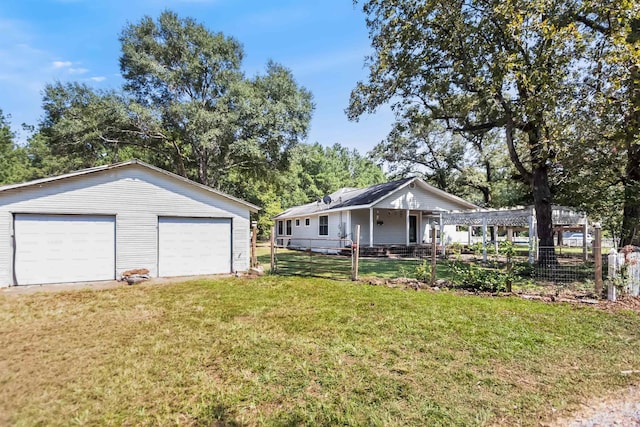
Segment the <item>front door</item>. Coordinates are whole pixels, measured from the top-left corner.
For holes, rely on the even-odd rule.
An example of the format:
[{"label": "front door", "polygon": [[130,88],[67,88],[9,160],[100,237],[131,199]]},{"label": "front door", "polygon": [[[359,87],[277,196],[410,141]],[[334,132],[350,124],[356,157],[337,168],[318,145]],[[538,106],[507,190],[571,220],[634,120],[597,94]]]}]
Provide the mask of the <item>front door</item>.
[{"label": "front door", "polygon": [[417,216],[413,215],[409,215],[409,242],[412,243],[416,243],[417,241]]}]

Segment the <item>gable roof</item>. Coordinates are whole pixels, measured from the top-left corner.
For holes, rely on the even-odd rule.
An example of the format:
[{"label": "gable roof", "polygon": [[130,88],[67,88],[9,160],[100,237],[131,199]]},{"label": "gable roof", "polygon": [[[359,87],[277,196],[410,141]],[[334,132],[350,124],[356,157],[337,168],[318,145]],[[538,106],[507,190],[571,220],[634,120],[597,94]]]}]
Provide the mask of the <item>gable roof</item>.
[{"label": "gable roof", "polygon": [[354,208],[367,208],[371,207],[386,197],[412,183],[416,183],[426,190],[435,194],[443,198],[463,206],[469,209],[477,209],[477,206],[461,198],[436,188],[428,184],[419,178],[415,177],[411,177],[375,185],[363,189],[343,188],[329,195],[331,201],[327,204],[321,200],[290,208],[275,216],[274,219],[307,215],[325,211],[342,210],[348,210]]},{"label": "gable roof", "polygon": [[2,192],[31,187],[67,179],[106,171],[125,167],[133,165],[137,165],[165,175],[172,179],[184,182],[214,194],[246,206],[251,212],[258,212],[259,207],[243,200],[214,189],[208,186],[201,184],[155,166],[149,164],[137,159],[80,170],[61,175],[33,180],[21,183],[0,186],[0,197]]}]

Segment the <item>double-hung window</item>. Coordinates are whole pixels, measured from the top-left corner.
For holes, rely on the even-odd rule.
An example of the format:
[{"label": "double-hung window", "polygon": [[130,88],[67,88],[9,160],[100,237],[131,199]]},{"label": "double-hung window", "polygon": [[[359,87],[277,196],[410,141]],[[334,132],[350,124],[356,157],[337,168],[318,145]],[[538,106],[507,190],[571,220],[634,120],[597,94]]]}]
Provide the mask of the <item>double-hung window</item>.
[{"label": "double-hung window", "polygon": [[322,215],[324,216],[319,216],[319,233],[317,233],[321,236],[328,236],[329,232],[328,233],[329,228],[328,223],[328,216],[326,215]]},{"label": "double-hung window", "polygon": [[286,223],[286,235],[289,236],[292,234],[292,220],[287,220]]},{"label": "double-hung window", "polygon": [[283,221],[278,221],[277,235],[283,235]]}]

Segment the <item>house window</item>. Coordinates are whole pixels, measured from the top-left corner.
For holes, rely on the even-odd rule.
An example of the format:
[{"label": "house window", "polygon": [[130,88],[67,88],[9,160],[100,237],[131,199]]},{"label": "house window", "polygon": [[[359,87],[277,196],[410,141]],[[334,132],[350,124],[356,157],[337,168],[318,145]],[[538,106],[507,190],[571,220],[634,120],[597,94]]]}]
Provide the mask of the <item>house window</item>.
[{"label": "house window", "polygon": [[300,226],[300,219],[295,219],[295,226],[298,227]]},{"label": "house window", "polygon": [[283,221],[278,221],[278,229],[277,234],[279,235],[283,235]]},{"label": "house window", "polygon": [[291,235],[292,233],[292,220],[287,220],[286,223],[286,235]]},{"label": "house window", "polygon": [[319,217],[319,235],[323,236],[327,236],[329,234],[328,229],[328,217],[329,216],[325,215]]},{"label": "house window", "polygon": [[305,226],[310,226],[310,218],[305,218]]}]

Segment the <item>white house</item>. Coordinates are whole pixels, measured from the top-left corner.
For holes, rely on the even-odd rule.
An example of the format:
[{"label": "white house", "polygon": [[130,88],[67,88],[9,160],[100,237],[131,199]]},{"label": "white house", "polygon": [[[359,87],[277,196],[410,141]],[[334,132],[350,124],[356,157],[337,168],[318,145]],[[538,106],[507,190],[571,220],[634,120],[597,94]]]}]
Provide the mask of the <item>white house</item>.
[{"label": "white house", "polygon": [[147,268],[152,277],[214,274],[248,270],[250,255],[250,212],[257,212],[259,207],[140,161],[133,160],[24,183],[0,187],[0,286],[110,280],[117,279],[125,270]]},{"label": "white house", "polygon": [[[477,206],[458,197],[438,189],[417,178],[406,178],[401,180],[375,185],[364,189],[344,188],[315,202],[290,208],[274,217],[276,224],[276,236],[280,244],[293,247],[316,247],[320,243],[315,239],[355,239],[356,225],[360,225],[360,245],[370,247],[388,245],[417,245],[431,241],[429,231],[433,222],[438,220],[443,212],[477,209]],[[453,225],[451,232],[456,229]]]}]

